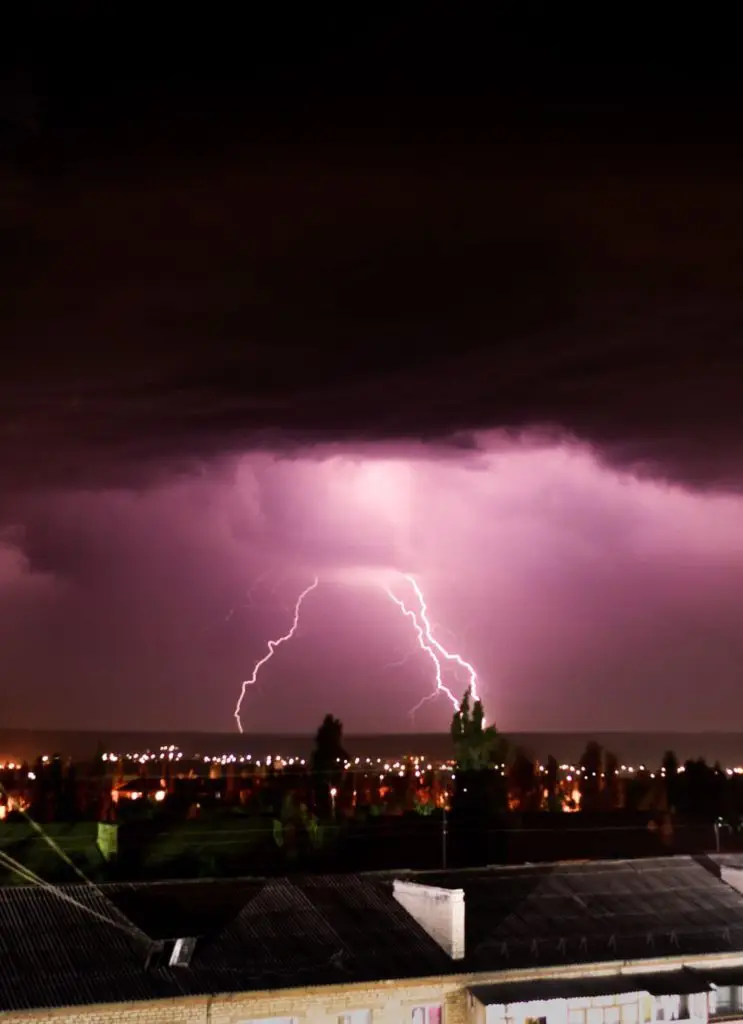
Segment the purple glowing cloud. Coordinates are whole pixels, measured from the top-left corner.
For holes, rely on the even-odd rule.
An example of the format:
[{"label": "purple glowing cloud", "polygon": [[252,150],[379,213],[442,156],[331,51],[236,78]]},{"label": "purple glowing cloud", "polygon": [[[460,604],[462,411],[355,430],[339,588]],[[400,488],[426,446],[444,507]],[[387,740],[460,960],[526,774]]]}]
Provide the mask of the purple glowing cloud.
[{"label": "purple glowing cloud", "polygon": [[[311,730],[330,709],[353,731],[405,730],[408,710],[433,691],[432,661],[417,648],[414,632],[384,591],[406,572],[422,583],[434,636],[474,666],[489,718],[510,730],[687,727],[723,728],[739,710],[740,599],[743,594],[743,497],[700,493],[615,471],[578,443],[514,441],[482,435],[479,448],[446,454],[419,448],[315,449],[289,459],[256,453],[205,468],[203,474],[159,483],[141,491],[62,492],[18,498],[11,513],[25,528],[0,545],[0,644],[8,721],[34,723],[42,706],[49,725],[102,727],[114,720],[126,727],[231,729],[236,696],[270,641],[286,633],[296,596],[318,575],[324,583],[302,609],[301,630],[276,653],[244,696],[242,711],[247,730]],[[445,728],[452,708],[447,698],[425,702],[415,721],[421,730]],[[447,664],[444,683],[460,697],[469,676]]]}]

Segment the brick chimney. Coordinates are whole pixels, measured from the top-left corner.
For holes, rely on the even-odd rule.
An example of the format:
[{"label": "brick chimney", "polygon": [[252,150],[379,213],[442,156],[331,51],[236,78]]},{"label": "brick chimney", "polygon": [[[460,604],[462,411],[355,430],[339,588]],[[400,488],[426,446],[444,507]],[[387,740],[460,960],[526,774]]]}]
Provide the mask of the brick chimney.
[{"label": "brick chimney", "polygon": [[463,889],[449,889],[394,879],[393,886],[394,898],[443,950],[455,961],[465,957],[465,902]]}]

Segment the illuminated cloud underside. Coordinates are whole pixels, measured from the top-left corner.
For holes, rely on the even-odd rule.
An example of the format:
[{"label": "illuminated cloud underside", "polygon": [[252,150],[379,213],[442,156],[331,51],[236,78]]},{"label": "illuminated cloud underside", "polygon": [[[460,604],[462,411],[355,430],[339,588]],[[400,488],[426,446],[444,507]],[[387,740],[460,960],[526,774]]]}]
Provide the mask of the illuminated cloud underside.
[{"label": "illuminated cloud underside", "polygon": [[[233,729],[236,691],[266,652],[266,643],[286,633],[296,597],[317,575],[323,584],[302,609],[302,629],[260,672],[260,679],[243,694],[242,713],[251,730],[309,732],[328,710],[340,716],[349,731],[405,730],[410,708],[433,692],[435,673],[409,618],[390,602],[389,589],[411,609],[415,595],[400,588],[401,573],[413,575],[426,599],[435,640],[477,667],[479,688],[489,717],[508,729],[721,728],[743,712],[737,673],[743,650],[739,621],[743,583],[743,502],[739,497],[694,493],[602,466],[591,451],[574,443],[511,441],[493,435],[480,437],[481,451],[449,452],[394,447],[324,451],[279,460],[264,453],[246,454],[230,465],[205,466],[200,478],[175,478],[138,492],[57,492],[6,503],[5,520],[24,529],[4,534],[0,552],[0,664],[8,724],[32,723],[41,705],[51,726],[207,729]],[[427,699],[414,720],[421,730],[446,728],[451,702]],[[468,672],[448,662],[445,684],[458,699],[469,683]]]}]

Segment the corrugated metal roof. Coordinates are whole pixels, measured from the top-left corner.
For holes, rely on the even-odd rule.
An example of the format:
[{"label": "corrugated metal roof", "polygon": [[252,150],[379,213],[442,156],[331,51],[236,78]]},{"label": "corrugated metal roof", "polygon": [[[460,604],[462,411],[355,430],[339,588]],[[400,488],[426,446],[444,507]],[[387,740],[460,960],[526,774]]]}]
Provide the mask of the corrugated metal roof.
[{"label": "corrugated metal roof", "polygon": [[743,950],[743,896],[726,885],[691,857],[671,857],[647,860],[528,866],[448,873],[427,872],[419,880],[435,885],[455,885],[465,890],[467,964],[474,970],[488,970],[499,964],[514,967],[538,963],[599,962],[610,959],[633,959],[651,955],[672,955]]},{"label": "corrugated metal roof", "polygon": [[[689,857],[643,861],[545,865],[414,875],[418,882],[465,890],[466,959],[453,962],[392,898],[392,876],[371,875],[262,880],[254,879],[64,887],[58,892],[28,886],[0,889],[0,1011],[227,991],[245,991],[301,985],[433,976],[455,971],[492,972],[508,968],[743,950],[743,896]],[[144,969],[151,940],[200,936],[189,967]],[[122,912],[133,926],[122,926]]]},{"label": "corrugated metal roof", "polygon": [[[220,991],[246,991],[358,980],[437,975],[452,969],[452,961],[394,900],[390,883],[354,877],[297,879],[200,881],[132,885],[66,886],[55,892],[48,888],[14,887],[0,890],[0,1011],[157,998]],[[144,969],[152,939],[200,936],[189,967]],[[132,928],[122,927],[120,910],[130,918]]]}]

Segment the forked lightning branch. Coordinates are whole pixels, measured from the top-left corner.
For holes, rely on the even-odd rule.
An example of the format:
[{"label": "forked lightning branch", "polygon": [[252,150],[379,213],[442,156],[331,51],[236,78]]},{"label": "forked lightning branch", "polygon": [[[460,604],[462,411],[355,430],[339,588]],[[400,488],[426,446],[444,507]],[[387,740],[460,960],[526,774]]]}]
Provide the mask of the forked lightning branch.
[{"label": "forked lightning branch", "polygon": [[[455,710],[459,709],[460,702],[444,681],[444,675],[447,668],[459,668],[467,674],[467,687],[474,699],[478,699],[477,676],[474,667],[459,654],[448,650],[434,637],[426,602],[419,585],[412,575],[400,573],[400,581],[413,596],[410,605],[390,587],[382,586],[383,590],[405,618],[410,620],[419,648],[432,662],[435,684],[433,690],[419,701],[410,712],[415,713],[423,704],[441,694],[448,698]],[[248,687],[256,685],[261,670],[273,657],[278,648],[293,638],[299,626],[302,606],[306,598],[317,589],[321,581],[317,577],[299,595],[295,603],[291,625],[287,632],[275,639],[269,640],[267,653],[257,662],[250,677],[243,681],[234,711],[234,716],[239,732],[243,732],[242,707]]]}]

